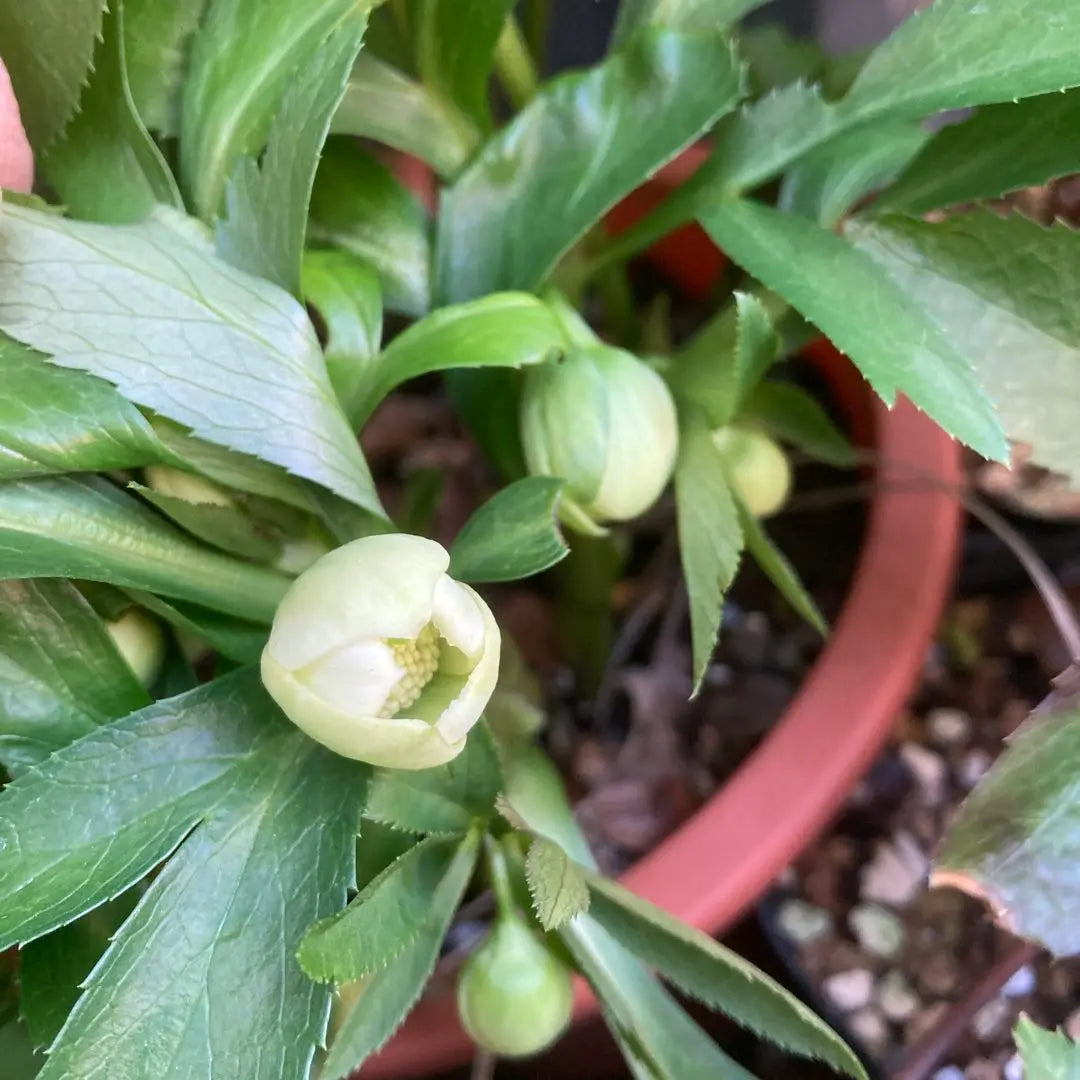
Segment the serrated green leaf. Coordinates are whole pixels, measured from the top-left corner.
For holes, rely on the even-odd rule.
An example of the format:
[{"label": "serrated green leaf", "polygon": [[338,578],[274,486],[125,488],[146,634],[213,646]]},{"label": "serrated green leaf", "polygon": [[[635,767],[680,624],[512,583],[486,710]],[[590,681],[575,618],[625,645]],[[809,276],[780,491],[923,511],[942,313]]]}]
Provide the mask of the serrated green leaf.
[{"label": "serrated green leaf", "polygon": [[138,467],[161,462],[177,463],[139,411],[105,381],[78,371],[61,369],[23,345],[0,334],[0,375],[5,391],[0,397],[0,478],[11,479],[75,471],[105,471]]},{"label": "serrated green leaf", "polygon": [[365,462],[333,395],[313,330],[302,307],[277,287],[239,272],[192,243],[158,217],[138,226],[110,227],[70,221],[12,206],[0,218],[0,327],[16,339],[51,356],[54,363],[107,378],[131,400],[192,429],[196,435],[238,451],[254,454],[325,486],[378,514],[380,510]]},{"label": "serrated green leaf", "polygon": [[365,51],[358,58],[343,99],[331,127],[334,134],[366,137],[419,158],[444,177],[454,176],[470,157],[480,140],[480,133],[459,110],[451,109],[426,87]]},{"label": "serrated green leaf", "polygon": [[133,884],[176,847],[192,826],[221,801],[233,782],[234,769],[270,744],[277,751],[294,735],[291,726],[277,717],[253,670],[245,670],[179,696],[147,707],[100,728],[65,747],[0,791],[0,946],[29,941],[72,920]]},{"label": "serrated green leaf", "polygon": [[530,294],[508,292],[489,295],[476,300],[438,309],[396,337],[367,371],[355,414],[365,419],[389,391],[401,383],[424,374],[455,368],[508,367],[518,368],[543,363],[565,347],[565,337],[560,322],[547,304]]},{"label": "serrated green leaf", "polygon": [[157,0],[124,0],[124,42],[129,86],[135,107],[144,124],[166,136],[175,136],[180,124],[180,89],[192,36],[197,28],[207,0],[172,0],[166,5]]},{"label": "serrated green leaf", "polygon": [[548,477],[528,477],[508,485],[476,510],[461,529],[451,548],[450,574],[455,578],[475,583],[515,580],[537,574],[559,562],[569,551],[558,526],[557,509],[563,481]]},{"label": "serrated green leaf", "polygon": [[193,44],[184,85],[180,138],[182,179],[196,211],[206,221],[217,216],[228,179],[240,157],[256,153],[263,144],[288,87],[304,68],[317,65],[316,56],[323,42],[345,17],[371,9],[372,0],[314,0],[300,5],[284,0],[210,0],[208,11]]},{"label": "serrated green leaf", "polygon": [[[269,725],[275,732],[229,777],[227,794],[161,871],[92,974],[41,1075],[44,1080],[90,1080],[104,1075],[122,1080],[155,1080],[164,1076],[257,1080],[307,1080],[315,1048],[322,1040],[329,1007],[329,990],[307,980],[293,956],[307,923],[342,905],[352,873],[354,827],[367,767],[333,756],[276,716]],[[274,715],[265,697],[258,695],[256,708],[264,725]]]},{"label": "serrated green leaf", "polygon": [[998,918],[1013,932],[1042,942],[1052,952],[1063,957],[1080,951],[1080,924],[1070,916],[1080,901],[1080,711],[1074,706],[1063,711],[1033,717],[1010,738],[1006,751],[961,807],[946,838],[932,881],[941,885],[955,885],[987,898]]},{"label": "serrated green leaf", "polygon": [[14,775],[47,758],[49,754],[106,723],[149,704],[149,697],[119,654],[101,621],[81,594],[68,581],[0,581],[0,762]]},{"label": "serrated green leaf", "polygon": [[484,132],[492,127],[488,85],[496,45],[507,16],[514,9],[514,0],[421,0],[417,13],[416,34],[417,65],[424,83],[447,101],[458,107]]},{"label": "serrated green leaf", "polygon": [[136,590],[129,590],[129,595],[141,606],[158,615],[176,629],[200,640],[224,656],[240,663],[257,663],[268,636],[268,628],[226,616],[197,605],[176,601],[168,602],[157,596]]},{"label": "serrated green leaf", "polygon": [[1035,1024],[1026,1016],[1022,1015],[1014,1030],[1014,1037],[1024,1065],[1025,1080],[1080,1080],[1080,1045],[1060,1031],[1048,1031]]},{"label": "serrated green leaf", "polygon": [[880,396],[890,404],[901,391],[953,435],[989,457],[1004,461],[1008,453],[994,407],[979,387],[961,342],[946,335],[867,253],[812,222],[745,200],[731,200],[710,211],[702,220],[709,234],[733,259],[782,296],[823,331],[857,365]]},{"label": "serrated green leaf", "polygon": [[381,163],[351,139],[331,138],[326,146],[316,177],[311,197],[309,235],[311,241],[343,249],[372,266],[378,272],[388,308],[418,317],[429,309],[430,244],[428,215],[419,200]]},{"label": "serrated green leaf", "polygon": [[757,384],[739,407],[739,420],[760,426],[776,438],[788,443],[809,456],[839,468],[852,468],[858,463],[858,456],[850,441],[834,423],[816,399],[806,391],[791,383],[765,380]]},{"label": "serrated green leaf", "polygon": [[584,872],[591,895],[590,916],[616,940],[690,996],[722,1011],[736,1022],[794,1054],[826,1062],[840,1073],[865,1080],[867,1073],[857,1057],[829,1027],[795,997],[761,971],[702,932],[678,920],[601,875]]},{"label": "serrated green leaf", "polygon": [[385,968],[419,936],[430,918],[432,896],[448,871],[459,845],[454,838],[429,837],[412,846],[363,889],[345,909],[312,926],[304,936],[297,954],[298,961],[309,977],[318,981],[344,983],[359,979]]},{"label": "serrated green leaf", "polygon": [[943,127],[893,185],[874,202],[873,214],[895,212],[918,214],[934,209],[994,198],[1025,187],[1040,185],[1080,170],[1080,151],[1072,138],[1080,123],[1080,91],[1075,90],[983,107],[968,121]]},{"label": "serrated green leaf", "polygon": [[960,344],[971,358],[977,382],[994,405],[1008,436],[1032,445],[1034,461],[1075,478],[1080,477],[1080,430],[1076,423],[1075,407],[1080,387],[1080,235],[1063,225],[1048,229],[1018,215],[1003,219],[990,211],[978,211],[935,224],[889,217],[876,224],[853,224],[849,234],[863,252],[943,335]]},{"label": "serrated green leaf", "polygon": [[320,154],[366,29],[367,16],[365,10],[356,6],[341,22],[319,50],[317,62],[306,64],[288,85],[268,132],[266,149],[260,157],[246,156],[238,161],[226,186],[225,215],[216,225],[218,253],[234,266],[265,278],[298,296],[301,284],[301,263],[313,185]]},{"label": "serrated green leaf", "polygon": [[660,27],[681,32],[705,32],[725,29],[753,10],[763,5],[768,0],[621,0],[611,43],[616,47],[623,45],[635,34],[650,27]]},{"label": "serrated green leaf", "polygon": [[429,919],[419,936],[392,964],[369,979],[357,1004],[346,1018],[329,1050],[322,1074],[327,1080],[337,1080],[350,1074],[383,1045],[398,1028],[418,999],[434,968],[444,939],[474,871],[479,843],[478,833],[470,832],[459,844],[449,868],[429,900]]},{"label": "serrated green leaf", "polygon": [[158,202],[182,211],[183,202],[167,163],[137,114],[128,83],[124,50],[124,8],[122,0],[116,0],[105,16],[88,84],[82,94],[79,110],[57,140],[40,157],[42,171],[73,217],[100,222],[122,224],[145,220]]},{"label": "serrated green leaf", "polygon": [[20,0],[5,0],[0,5],[0,54],[11,77],[24,126],[36,151],[40,153],[62,130],[75,111],[90,68],[96,40],[100,36],[105,0],[43,0],[28,4]]},{"label": "serrated green leaf", "polygon": [[740,525],[747,551],[793,609],[824,637],[828,632],[827,623],[816,603],[803,584],[797,572],[780,549],[774,545],[758,519],[736,498]]},{"label": "serrated green leaf", "polygon": [[317,312],[325,327],[324,357],[331,382],[347,416],[352,417],[353,404],[368,368],[378,354],[381,342],[383,318],[382,291],[376,270],[347,251],[312,250],[305,253],[302,272],[302,290],[305,302]]},{"label": "serrated green leaf", "polygon": [[689,599],[695,692],[700,685],[712,656],[722,617],[723,598],[737,571],[744,544],[736,507],[724,476],[723,458],[715,446],[703,417],[695,414],[683,419],[678,460],[674,472],[679,544],[685,582]]},{"label": "serrated green leaf", "polygon": [[796,162],[783,178],[778,201],[778,208],[808,217],[826,227],[832,227],[857,203],[895,178],[919,152],[931,136],[924,123],[912,120],[887,118],[881,121],[838,137],[811,151]]},{"label": "serrated green leaf", "polygon": [[366,817],[409,832],[442,835],[457,835],[467,832],[476,820],[489,818],[494,811],[494,801],[502,786],[502,774],[495,745],[486,725],[480,723],[470,732],[465,750],[446,765],[419,771],[381,770],[373,777],[364,811]]},{"label": "serrated green leaf", "polygon": [[737,43],[740,54],[747,63],[749,85],[752,96],[760,97],[781,86],[801,81],[811,83],[818,81],[830,68],[830,58],[818,41],[794,35],[784,24],[766,21],[738,28]]},{"label": "serrated green leaf", "polygon": [[48,477],[43,479],[0,482],[0,578],[74,577],[153,592],[201,604],[252,621],[269,623],[291,580],[282,574],[234,559],[195,543],[134,500],[98,477]]},{"label": "serrated green leaf", "polygon": [[682,35],[664,30],[642,33],[594,69],[552,80],[512,122],[489,141],[442,198],[436,253],[436,295],[440,303],[466,300],[501,288],[535,289],[565,251],[615,203],[735,105],[742,91],[741,71],[723,34]]},{"label": "serrated green leaf", "polygon": [[590,894],[582,869],[570,859],[561,846],[546,838],[537,836],[530,844],[525,863],[525,874],[537,918],[545,931],[555,930],[589,909]]},{"label": "serrated green leaf", "polygon": [[36,1047],[47,1047],[52,1043],[79,997],[81,986],[121,925],[131,912],[137,899],[136,890],[132,888],[114,900],[100,906],[69,925],[60,928],[24,946],[20,951],[21,1011]]}]

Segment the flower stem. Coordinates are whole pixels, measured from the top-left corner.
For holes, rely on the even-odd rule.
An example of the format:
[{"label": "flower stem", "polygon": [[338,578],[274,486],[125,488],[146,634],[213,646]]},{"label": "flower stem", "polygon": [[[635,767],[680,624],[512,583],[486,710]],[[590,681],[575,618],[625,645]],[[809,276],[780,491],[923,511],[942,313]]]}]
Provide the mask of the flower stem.
[{"label": "flower stem", "polygon": [[526,106],[536,94],[539,85],[536,70],[526,42],[515,17],[511,14],[506,20],[496,46],[494,58],[496,70],[508,97],[515,108],[520,110]]}]

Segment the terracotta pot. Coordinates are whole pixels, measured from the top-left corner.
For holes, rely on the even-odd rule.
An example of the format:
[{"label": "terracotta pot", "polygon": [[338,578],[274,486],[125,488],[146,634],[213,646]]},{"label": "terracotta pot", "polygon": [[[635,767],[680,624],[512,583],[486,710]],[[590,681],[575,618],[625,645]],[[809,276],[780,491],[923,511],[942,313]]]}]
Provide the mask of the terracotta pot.
[{"label": "terracotta pot", "polygon": [[[633,891],[703,930],[718,934],[731,925],[828,822],[884,742],[919,673],[949,591],[961,527],[961,506],[945,491],[961,482],[959,446],[905,400],[889,412],[873,397],[855,370],[833,347],[821,340],[809,348],[809,357],[829,379],[857,437],[865,431],[885,464],[876,470],[863,546],[847,600],[824,651],[781,720],[722,789],[697,813],[625,874],[621,881]],[[415,1078],[463,1064],[473,1049],[457,1023],[452,994],[438,987],[417,1006],[398,1035],[358,1074],[364,1078]],[[707,294],[725,260],[714,248],[702,255],[703,233],[688,230],[676,246],[669,237],[655,257],[689,294]],[[628,226],[700,163],[698,150],[662,171],[616,213],[616,226]],[[579,979],[575,1017],[578,1025],[597,1014],[596,1000]],[[929,481],[922,487],[911,481],[920,475]]]}]

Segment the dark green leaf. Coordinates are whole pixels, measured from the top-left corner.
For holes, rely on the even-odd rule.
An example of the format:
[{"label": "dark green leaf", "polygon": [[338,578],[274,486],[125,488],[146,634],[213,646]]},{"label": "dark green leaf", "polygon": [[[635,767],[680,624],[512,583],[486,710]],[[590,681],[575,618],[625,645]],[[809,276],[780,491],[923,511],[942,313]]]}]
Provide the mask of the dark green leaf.
[{"label": "dark green leaf", "polygon": [[73,471],[107,471],[175,461],[138,410],[105,381],[78,371],[61,369],[19,343],[0,335],[0,375],[5,391],[0,397],[0,478],[9,479]]},{"label": "dark green leaf", "polygon": [[1080,903],[1080,711],[1075,706],[1062,712],[1035,716],[1009,739],[1008,747],[988,775],[962,805],[948,835],[932,881],[940,885],[953,885],[987,899],[999,920],[1013,933],[1039,941],[1059,957],[1080,953],[1080,924],[1071,915]]},{"label": "dark green leaf", "polygon": [[746,14],[767,2],[767,0],[622,0],[612,39],[613,45],[622,46],[635,34],[650,27],[657,27],[689,33],[720,30],[734,24]]},{"label": "dark green leaf", "polygon": [[102,622],[81,594],[68,581],[0,581],[0,762],[14,774],[47,758],[49,754],[113,719],[117,719],[149,703],[147,695],[117,651]]},{"label": "dark green leaf", "polygon": [[464,367],[522,367],[541,363],[551,358],[565,346],[565,336],[559,321],[548,305],[536,297],[525,293],[496,293],[477,300],[439,309],[413,325],[393,340],[369,370],[355,415],[365,418],[391,389],[405,381],[431,372]]},{"label": "dark green leaf", "polygon": [[725,478],[723,458],[715,446],[703,418],[695,414],[683,419],[675,480],[679,543],[686,588],[689,596],[695,693],[700,685],[712,656],[722,617],[723,598],[737,571],[743,546],[743,538],[736,507]]},{"label": "dark green leaf", "polygon": [[514,9],[514,0],[420,0],[416,30],[417,62],[421,76],[428,87],[461,110],[483,131],[492,128],[488,86],[495,48],[507,16]]},{"label": "dark green leaf", "polygon": [[36,151],[40,153],[62,130],[75,111],[89,71],[96,41],[101,31],[105,0],[40,0],[31,4],[20,0],[4,0],[0,5],[0,55],[9,71],[25,128]]},{"label": "dark green leaf", "polygon": [[544,837],[537,836],[531,843],[525,863],[525,873],[537,918],[545,931],[556,930],[575,917],[588,910],[590,901],[589,889],[581,868],[572,861],[560,845]]},{"label": "dark green leaf", "polygon": [[448,395],[456,413],[464,423],[486,456],[504,480],[515,480],[527,473],[519,430],[519,422],[522,374],[510,368],[477,370],[459,369],[447,372],[444,377]]},{"label": "dark green leaf", "polygon": [[366,1058],[378,1050],[401,1024],[419,997],[437,962],[443,941],[474,871],[479,842],[478,833],[472,831],[460,841],[447,871],[428,901],[428,921],[416,939],[390,966],[378,972],[368,980],[358,1003],[346,1018],[329,1050],[322,1075],[328,1080],[344,1077],[356,1070]]},{"label": "dark green leaf", "polygon": [[898,211],[917,215],[937,208],[999,197],[1013,190],[1039,185],[1080,170],[1080,150],[1073,139],[1080,123],[1080,91],[1073,90],[980,108],[972,119],[942,128],[903,174],[874,204],[874,213]]},{"label": "dark green leaf", "polygon": [[256,153],[263,144],[288,87],[305,68],[319,66],[316,56],[329,34],[348,16],[368,12],[373,0],[313,0],[300,4],[285,0],[211,0],[203,25],[195,38],[184,83],[181,130],[181,171],[186,190],[199,216],[210,221],[219,211],[227,180],[241,157]]},{"label": "dark green leaf", "polygon": [[1007,450],[994,407],[978,386],[967,356],[869,255],[812,222],[745,200],[732,200],[721,204],[702,220],[710,235],[733,259],[782,296],[823,331],[857,365],[880,396],[890,405],[901,391],[952,434],[989,457],[1004,460]]},{"label": "dark green leaf", "polygon": [[367,469],[350,429],[335,400],[313,330],[301,305],[276,287],[235,270],[157,218],[138,226],[110,227],[70,221],[13,206],[6,208],[0,226],[0,326],[15,338],[50,355],[59,366],[84,370],[113,382],[127,398],[191,428],[195,434],[235,450],[254,454],[326,486],[376,513],[379,507]]},{"label": "dark green leaf", "polygon": [[486,819],[493,813],[495,799],[502,787],[502,774],[494,742],[485,724],[481,723],[470,732],[465,751],[445,765],[421,771],[381,770],[373,778],[364,812],[367,818],[410,832],[453,835],[467,832],[477,819]]},{"label": "dark green leaf", "polygon": [[891,181],[905,167],[927,142],[931,134],[922,123],[906,119],[887,119],[840,136],[816,148],[796,162],[784,177],[778,202],[779,208],[811,218],[826,227],[831,227],[862,199]]},{"label": "dark green leaf", "polygon": [[306,974],[317,981],[350,982],[372,974],[389,965],[417,939],[430,919],[432,897],[448,871],[459,845],[457,839],[432,837],[412,846],[357,895],[345,909],[312,926],[302,940],[297,957]]},{"label": "dark green leaf", "polygon": [[774,545],[758,519],[753,516],[742,503],[738,502],[739,520],[747,550],[792,608],[824,637],[828,631],[828,626],[816,603],[803,584],[797,573],[781,550]]},{"label": "dark green leaf", "polygon": [[1080,477],[1080,434],[1075,409],[1080,379],[1080,235],[1063,225],[1048,229],[1018,215],[1003,219],[990,211],[976,211],[935,224],[890,217],[877,224],[853,224],[850,235],[875,266],[944,335],[962,344],[971,358],[977,382],[996,407],[1000,422],[1009,436],[1032,446],[1034,461],[1076,478]]},{"label": "dark green leaf", "polygon": [[460,531],[451,549],[450,573],[455,578],[472,582],[508,581],[531,576],[548,568],[561,560],[569,551],[558,527],[557,508],[563,481],[548,477],[530,477],[510,484],[475,511]]},{"label": "dark green leaf", "polygon": [[274,716],[261,694],[255,707],[274,732],[230,778],[229,792],[162,870],[91,976],[42,1073],[43,1080],[85,1080],[105,1074],[126,1080],[155,1080],[162,1077],[243,1077],[247,1080],[305,1080],[324,1032],[330,991],[308,980],[295,961],[295,950],[307,924],[342,905],[352,873],[354,827],[366,768],[332,755]]},{"label": "dark green leaf", "polygon": [[35,1054],[33,1044],[28,1030],[25,1024],[15,1020],[0,1024],[0,1061],[3,1061],[5,1069],[5,1080],[30,1080],[37,1075],[46,1060],[42,1054]]},{"label": "dark green leaf", "polygon": [[128,79],[132,98],[137,111],[146,126],[167,136],[176,135],[180,122],[180,88],[192,35],[197,28],[206,0],[171,0],[166,5],[157,0],[124,0],[124,37]]},{"label": "dark green leaf", "polygon": [[587,873],[591,897],[590,914],[614,939],[689,995],[721,1011],[741,1025],[797,1055],[823,1061],[845,1075],[866,1079],[866,1072],[857,1057],[823,1021],[778,983],[706,934],[678,920],[601,875]]},{"label": "dark green leaf", "polygon": [[450,108],[436,95],[401,72],[364,51],[358,59],[331,129],[335,134],[367,137],[416,157],[430,165],[440,175],[448,177],[455,175],[471,155],[480,140],[480,133],[459,110]]},{"label": "dark green leaf", "polygon": [[757,97],[786,84],[802,81],[811,83],[818,80],[829,66],[829,57],[817,41],[794,35],[781,23],[765,22],[739,28],[737,36],[739,53],[747,63],[750,93]]},{"label": "dark green leaf", "polygon": [[218,253],[235,267],[266,278],[296,295],[300,295],[301,263],[314,178],[320,154],[366,29],[366,11],[359,6],[345,16],[318,53],[318,60],[305,65],[288,85],[269,130],[266,148],[261,157],[245,156],[238,161],[226,187],[226,213],[216,226]]},{"label": "dark green leaf", "polygon": [[1046,1031],[1035,1024],[1026,1016],[1022,1015],[1014,1031],[1014,1037],[1024,1065],[1024,1080],[1080,1080],[1080,1045],[1060,1031]]},{"label": "dark green leaf", "polygon": [[382,164],[353,141],[334,137],[328,143],[317,173],[311,199],[310,240],[340,247],[372,266],[379,274],[388,308],[412,315],[422,315],[429,307],[430,242],[427,213],[413,194]]},{"label": "dark green leaf", "polygon": [[79,110],[61,135],[40,158],[44,174],[74,217],[109,223],[129,223],[145,219],[158,203],[184,208],[178,188],[161,153],[143,125],[132,100],[125,65],[122,3],[118,0],[105,17],[88,84],[82,95]]},{"label": "dark green leaf", "polygon": [[268,635],[266,627],[231,618],[214,611],[181,601],[168,602],[152,594],[131,590],[130,595],[137,603],[158,615],[176,629],[201,641],[228,658],[243,663],[256,663],[259,659]]},{"label": "dark green leaf", "polygon": [[191,601],[253,621],[269,623],[290,582],[284,575],[219,554],[192,541],[133,499],[99,478],[57,477],[0,483],[0,578],[74,577],[148,591]]},{"label": "dark green leaf", "polygon": [[365,372],[377,355],[381,344],[383,311],[380,281],[374,269],[349,252],[316,250],[305,253],[302,274],[302,291],[306,303],[316,310],[326,329],[324,355],[328,373],[336,394],[347,416],[352,416],[352,404],[362,383]]},{"label": "dark green leaf", "polygon": [[260,687],[257,671],[248,670],[146,708],[100,728],[54,753],[50,758],[0,791],[0,943],[27,942],[72,920],[133,884],[168,854],[229,789],[237,766],[269,745],[282,753],[295,730],[277,717]]},{"label": "dark green leaf", "polygon": [[792,445],[809,456],[839,468],[850,468],[857,464],[858,456],[849,440],[836,426],[815,398],[794,384],[766,380],[759,382],[739,408],[739,419],[762,427],[775,437]]},{"label": "dark green leaf", "polygon": [[77,1000],[82,986],[93,967],[105,951],[111,939],[134,907],[137,897],[134,889],[88,913],[76,921],[35,940],[22,948],[20,960],[21,1008],[35,1046],[46,1047],[52,1043]]},{"label": "dark green leaf", "polygon": [[501,288],[535,289],[569,247],[613,205],[731,108],[741,94],[741,74],[726,38],[722,34],[688,35],[652,30],[637,36],[628,46],[589,71],[554,79],[509,125],[492,138],[443,197],[436,254],[436,295],[440,302],[467,300]]}]

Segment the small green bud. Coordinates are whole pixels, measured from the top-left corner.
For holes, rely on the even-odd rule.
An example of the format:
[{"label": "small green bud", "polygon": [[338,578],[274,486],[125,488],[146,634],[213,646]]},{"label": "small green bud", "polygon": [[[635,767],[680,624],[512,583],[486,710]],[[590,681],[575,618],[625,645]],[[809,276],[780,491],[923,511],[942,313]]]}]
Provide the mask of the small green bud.
[{"label": "small green bud", "polygon": [[631,353],[598,343],[573,347],[561,360],[533,367],[526,377],[521,406],[521,426],[524,451],[530,474],[562,477],[567,483],[566,498],[593,523],[628,520],[644,512],[657,500],[672,475],[678,444],[678,427],[674,402],[664,380],[650,367]]},{"label": "small green bud", "polygon": [[458,1012],[465,1030],[478,1045],[496,1054],[509,1057],[524,1057],[538,1053],[555,1041],[566,1030],[571,1018],[573,1002],[572,978],[569,968],[517,917],[500,916],[491,934],[467,960],[460,974],[457,991]]},{"label": "small green bud", "polygon": [[230,507],[234,505],[232,498],[225,490],[199,476],[166,466],[151,466],[144,469],[144,477],[149,487],[165,496],[169,496],[193,503]]},{"label": "small green bud", "polygon": [[449,554],[434,541],[403,534],[387,534],[358,539],[321,557],[293,583],[278,608],[261,663],[263,684],[291,721],[316,740],[343,756],[391,768],[424,769],[445,763],[458,755],[493,692],[499,668],[500,634],[489,608],[471,588],[448,577]]},{"label": "small green bud", "polygon": [[106,623],[106,627],[117,649],[143,687],[149,687],[157,677],[164,659],[165,639],[160,625],[140,608],[131,606],[117,619]]},{"label": "small green bud", "polygon": [[728,480],[747,508],[755,517],[764,518],[776,513],[786,502],[792,485],[792,470],[787,456],[781,447],[769,436],[756,429],[732,426],[713,431],[713,442],[723,457]]}]

